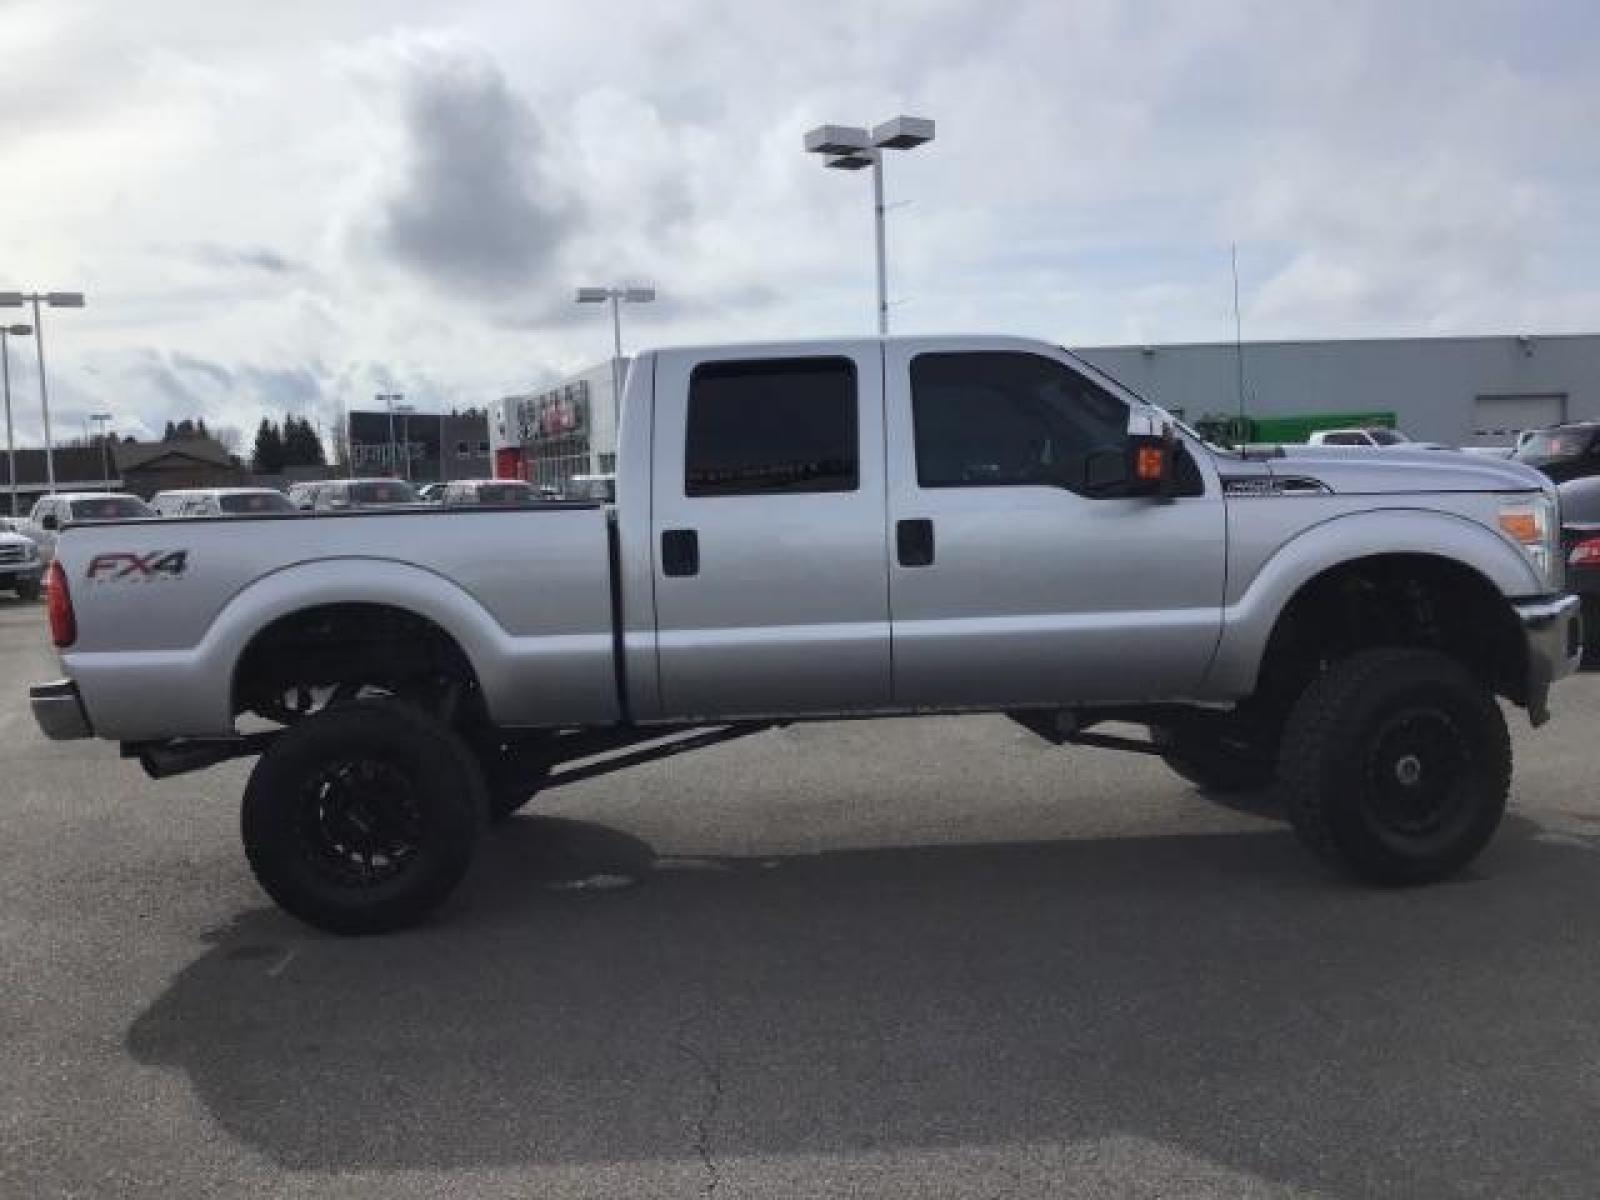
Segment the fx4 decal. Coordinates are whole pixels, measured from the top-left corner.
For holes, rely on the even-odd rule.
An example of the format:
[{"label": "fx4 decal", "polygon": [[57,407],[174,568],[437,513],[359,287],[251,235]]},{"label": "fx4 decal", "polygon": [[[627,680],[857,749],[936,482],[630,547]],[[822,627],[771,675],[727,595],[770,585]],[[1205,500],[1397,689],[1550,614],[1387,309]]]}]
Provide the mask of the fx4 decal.
[{"label": "fx4 decal", "polygon": [[149,581],[159,579],[176,579],[186,572],[188,550],[156,551],[143,554],[127,552],[110,552],[97,555],[89,562],[86,572],[87,580],[97,582],[111,582],[127,580]]}]

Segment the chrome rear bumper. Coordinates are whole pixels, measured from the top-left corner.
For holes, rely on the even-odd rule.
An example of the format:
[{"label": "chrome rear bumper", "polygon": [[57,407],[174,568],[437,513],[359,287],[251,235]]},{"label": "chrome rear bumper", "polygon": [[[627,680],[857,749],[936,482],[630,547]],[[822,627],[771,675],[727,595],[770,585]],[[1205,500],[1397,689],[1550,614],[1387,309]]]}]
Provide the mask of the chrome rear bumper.
[{"label": "chrome rear bumper", "polygon": [[94,737],[76,685],[72,680],[64,679],[30,687],[30,700],[33,716],[41,731],[51,740],[73,740]]}]

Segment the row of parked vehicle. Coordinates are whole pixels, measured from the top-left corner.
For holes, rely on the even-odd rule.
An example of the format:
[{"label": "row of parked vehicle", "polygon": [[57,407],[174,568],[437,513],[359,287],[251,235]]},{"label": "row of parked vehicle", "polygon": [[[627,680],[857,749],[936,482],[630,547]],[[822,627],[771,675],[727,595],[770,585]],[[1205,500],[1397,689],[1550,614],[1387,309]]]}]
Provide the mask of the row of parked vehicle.
[{"label": "row of parked vehicle", "polygon": [[97,492],[59,493],[42,497],[26,518],[0,518],[0,590],[11,590],[24,599],[37,599],[45,568],[53,557],[57,538],[63,526],[152,518],[232,518],[432,507],[521,506],[556,500],[611,501],[615,489],[608,475],[571,479],[563,492],[514,480],[472,479],[427,485],[419,491],[406,481],[387,478],[334,479],[295,484],[285,493],[266,487],[221,487],[165,490],[146,501],[132,494]]}]

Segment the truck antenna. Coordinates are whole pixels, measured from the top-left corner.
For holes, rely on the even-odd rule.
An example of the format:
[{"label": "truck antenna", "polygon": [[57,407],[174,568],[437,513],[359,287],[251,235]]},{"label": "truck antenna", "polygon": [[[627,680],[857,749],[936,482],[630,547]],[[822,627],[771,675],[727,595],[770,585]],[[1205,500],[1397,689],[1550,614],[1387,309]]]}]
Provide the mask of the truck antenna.
[{"label": "truck antenna", "polygon": [[1242,348],[1242,327],[1237,256],[1237,242],[1230,244],[1235,325],[1235,340],[1239,436],[1244,437],[1245,408],[1246,394],[1243,350]]}]

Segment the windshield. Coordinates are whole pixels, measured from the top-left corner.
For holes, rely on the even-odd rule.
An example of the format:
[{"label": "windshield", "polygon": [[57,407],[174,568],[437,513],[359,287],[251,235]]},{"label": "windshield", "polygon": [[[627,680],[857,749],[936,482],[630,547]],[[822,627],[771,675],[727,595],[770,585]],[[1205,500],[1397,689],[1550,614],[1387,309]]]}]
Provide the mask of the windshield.
[{"label": "windshield", "polygon": [[1381,428],[1376,428],[1369,431],[1372,440],[1379,445],[1398,445],[1407,443],[1409,439],[1398,431]]},{"label": "windshield", "polygon": [[375,505],[417,503],[416,495],[409,484],[397,480],[360,483],[352,485],[349,490],[350,503]]},{"label": "windshield", "polygon": [[242,515],[262,513],[280,513],[297,511],[293,503],[283,494],[271,490],[257,493],[225,494],[219,497],[219,505],[222,512],[234,515]]},{"label": "windshield", "polygon": [[1544,461],[1554,459],[1580,457],[1586,452],[1594,436],[1593,428],[1540,430],[1530,436],[1515,451],[1513,458],[1520,461]]},{"label": "windshield", "polygon": [[70,506],[71,520],[77,522],[108,521],[151,517],[157,515],[142,501],[132,496],[109,496],[73,501]]}]

